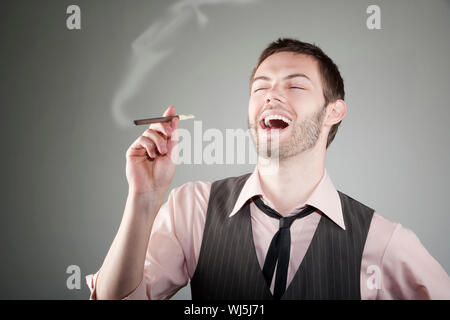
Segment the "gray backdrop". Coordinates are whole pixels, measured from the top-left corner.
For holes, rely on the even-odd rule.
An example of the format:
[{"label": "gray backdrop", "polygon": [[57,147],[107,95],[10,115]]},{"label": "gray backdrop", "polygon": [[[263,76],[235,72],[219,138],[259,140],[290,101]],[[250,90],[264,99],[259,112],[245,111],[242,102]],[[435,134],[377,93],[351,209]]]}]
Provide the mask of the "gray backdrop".
[{"label": "gray backdrop", "polygon": [[[428,250],[449,273],[450,263],[448,191],[450,152],[449,140],[450,40],[450,2],[442,0],[426,1],[238,1],[194,1],[121,1],[117,0],[73,1],[3,1],[0,13],[0,101],[2,108],[2,183],[0,299],[87,299],[90,294],[83,278],[100,267],[118,228],[126,200],[125,151],[146,127],[132,127],[126,120],[158,115],[171,103],[182,113],[194,113],[203,124],[203,129],[247,128],[248,78],[259,54],[268,43],[283,35],[318,44],[339,66],[345,81],[348,112],[328,153],[327,169],[337,188],[376,209],[380,214],[413,230]],[[254,165],[182,165],[178,166],[172,187],[193,180],[213,180],[250,171]],[[134,82],[141,86],[133,91],[128,86],[135,57],[131,43],[151,27],[137,48],[146,54],[143,61],[149,62],[148,72]],[[79,265],[82,275],[82,289],[69,290],[66,285],[68,265]],[[381,7],[381,30],[368,30],[366,9],[371,3]],[[68,30],[66,9],[72,3],[81,7],[81,30]],[[190,298],[190,291],[187,286],[173,298]],[[193,120],[180,125],[189,130],[193,130]],[[117,98],[121,91],[127,98]]]}]

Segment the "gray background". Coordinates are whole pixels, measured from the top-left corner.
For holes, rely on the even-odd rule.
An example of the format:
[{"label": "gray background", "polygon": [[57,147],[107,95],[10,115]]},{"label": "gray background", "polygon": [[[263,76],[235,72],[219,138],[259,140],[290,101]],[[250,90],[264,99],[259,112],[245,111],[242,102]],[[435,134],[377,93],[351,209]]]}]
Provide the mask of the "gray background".
[{"label": "gray background", "polygon": [[[345,82],[348,113],[328,153],[327,169],[337,188],[376,209],[380,214],[413,230],[428,250],[449,273],[450,269],[450,249],[448,196],[450,173],[449,119],[450,59],[450,1],[272,1],[267,0],[239,5],[225,3],[199,6],[209,20],[205,27],[201,27],[194,15],[159,45],[172,50],[142,81],[143,86],[124,107],[123,114],[128,120],[159,115],[169,104],[174,104],[180,113],[194,113],[203,123],[203,128],[247,128],[248,78],[259,54],[268,43],[281,36],[289,36],[318,44],[339,66]],[[100,267],[118,228],[126,201],[125,151],[145,128],[119,125],[112,114],[112,102],[127,73],[132,52],[131,43],[151,25],[168,17],[168,9],[175,1],[14,1],[3,1],[0,13],[0,99],[2,114],[1,139],[2,143],[0,299],[87,299],[90,294],[83,277]],[[192,180],[211,180],[252,171],[253,165],[203,165],[179,165],[172,183],[174,187]],[[66,29],[66,8],[70,3],[81,6],[82,30],[70,31]],[[73,264],[80,266],[83,278],[81,290],[68,290],[66,268]],[[381,30],[368,30],[366,7],[374,3],[381,7]],[[181,290],[174,298],[190,298],[188,287]],[[181,126],[192,131],[193,122],[185,121]]]}]

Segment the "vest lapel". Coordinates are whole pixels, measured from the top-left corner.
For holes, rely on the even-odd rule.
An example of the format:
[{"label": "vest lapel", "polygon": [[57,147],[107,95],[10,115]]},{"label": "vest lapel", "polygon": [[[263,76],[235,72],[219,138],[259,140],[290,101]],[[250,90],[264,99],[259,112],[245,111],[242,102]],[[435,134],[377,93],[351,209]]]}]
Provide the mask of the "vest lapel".
[{"label": "vest lapel", "polygon": [[264,295],[268,297],[273,297],[269,287],[264,277],[263,272],[259,263],[256,252],[251,221],[250,205],[250,201],[248,201],[234,217],[239,214],[243,220],[242,222],[246,225],[245,229],[250,231],[245,233],[244,241],[251,244],[251,252],[249,252],[249,261],[253,264],[252,269],[256,271],[257,277],[257,281],[265,283]]}]

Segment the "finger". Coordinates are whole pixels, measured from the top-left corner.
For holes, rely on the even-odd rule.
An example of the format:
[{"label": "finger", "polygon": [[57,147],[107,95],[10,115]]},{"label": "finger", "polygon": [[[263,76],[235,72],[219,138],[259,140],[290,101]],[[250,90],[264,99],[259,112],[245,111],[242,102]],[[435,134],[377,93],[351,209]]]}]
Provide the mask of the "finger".
[{"label": "finger", "polygon": [[179,118],[174,118],[167,124],[169,124],[171,133],[172,133],[176,130],[178,129]]},{"label": "finger", "polygon": [[[171,116],[175,115],[175,107],[172,105],[168,107],[164,113],[163,116]],[[161,123],[161,125],[165,128],[167,132],[170,132],[170,135],[173,131],[173,129],[171,125],[171,121],[169,122]],[[173,122],[173,119],[172,120]]]},{"label": "finger", "polygon": [[175,108],[172,104],[171,106],[169,106],[163,114],[163,116],[170,116],[175,115]]},{"label": "finger", "polygon": [[172,129],[169,123],[154,123],[148,128],[151,130],[157,131],[158,132],[162,135],[167,138],[170,138],[172,133]]},{"label": "finger", "polygon": [[[147,157],[152,158],[156,158],[157,155],[156,150],[156,146],[153,141],[149,138],[144,136],[139,136],[135,141],[130,147],[127,153],[128,156],[133,155],[137,155],[141,156],[144,154],[141,154],[142,150],[143,150]],[[139,154],[134,154],[133,150],[137,150]]]},{"label": "finger", "polygon": [[158,132],[151,129],[147,129],[142,135],[143,136],[149,138],[156,146],[160,154],[166,154],[168,150],[167,149],[167,138],[158,133]]},{"label": "finger", "polygon": [[146,144],[147,157],[150,159],[155,159],[157,156],[156,148],[155,144],[151,141],[148,141]]},{"label": "finger", "polygon": [[[160,132],[164,134],[165,136],[170,137],[172,133],[172,128],[170,124],[170,122],[163,122],[159,123],[155,123],[150,125],[149,128]],[[169,106],[165,111],[162,116],[170,116],[175,115],[175,107],[173,106]]]},{"label": "finger", "polygon": [[178,118],[174,118],[170,123],[170,128],[171,126],[172,133],[170,137],[170,141],[176,142],[179,140],[178,123],[179,119]]}]

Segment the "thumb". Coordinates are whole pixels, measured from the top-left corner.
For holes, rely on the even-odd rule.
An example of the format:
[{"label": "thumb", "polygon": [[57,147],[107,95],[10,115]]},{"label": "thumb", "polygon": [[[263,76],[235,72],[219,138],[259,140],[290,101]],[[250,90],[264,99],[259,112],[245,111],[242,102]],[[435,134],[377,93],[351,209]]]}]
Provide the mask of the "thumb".
[{"label": "thumb", "polygon": [[171,140],[171,144],[177,144],[179,141],[179,132],[178,127],[179,119],[177,118],[173,118],[170,123],[172,134],[170,140]]},{"label": "thumb", "polygon": [[179,142],[180,136],[178,128],[178,124],[179,120],[178,118],[174,118],[171,122],[171,126],[173,129],[172,134],[168,143],[171,161],[175,164],[179,164]]},{"label": "thumb", "polygon": [[170,105],[165,111],[163,115],[164,116],[170,116],[175,115],[175,107],[172,105]]}]

